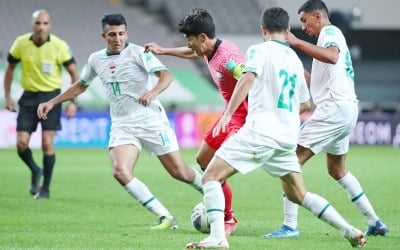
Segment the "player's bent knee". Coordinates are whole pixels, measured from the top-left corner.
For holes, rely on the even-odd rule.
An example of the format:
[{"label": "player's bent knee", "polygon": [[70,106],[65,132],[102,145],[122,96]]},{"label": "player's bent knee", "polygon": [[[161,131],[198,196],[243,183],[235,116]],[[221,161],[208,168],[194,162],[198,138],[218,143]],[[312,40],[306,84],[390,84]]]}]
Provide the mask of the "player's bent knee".
[{"label": "player's bent knee", "polygon": [[299,194],[286,194],[286,196],[288,199],[290,201],[297,204],[301,205],[304,198],[305,197]]},{"label": "player's bent knee", "polygon": [[226,180],[219,179],[218,177],[211,175],[203,175],[202,178],[202,184],[204,184],[208,182],[215,181],[220,181],[218,182],[222,183]]},{"label": "player's bent knee", "polygon": [[42,149],[45,153],[49,154],[54,152],[54,147],[52,142],[48,143],[43,143],[42,145]]},{"label": "player's bent knee", "polygon": [[130,172],[124,169],[116,167],[115,169],[114,167],[113,176],[114,178],[121,183],[125,183],[129,181],[128,180],[132,179],[132,176]]},{"label": "player's bent knee", "polygon": [[193,178],[190,178],[190,173],[188,168],[188,171],[178,170],[170,172],[170,174],[173,178],[186,183],[190,183],[191,182]]},{"label": "player's bent knee", "polygon": [[196,155],[196,160],[197,164],[201,167],[202,170],[205,170],[207,166],[208,162],[205,162],[201,157],[197,156]]},{"label": "player's bent knee", "polygon": [[17,140],[17,144],[16,144],[18,151],[25,151],[29,146],[29,141],[21,140]]},{"label": "player's bent knee", "polygon": [[346,172],[344,168],[338,168],[334,169],[328,169],[328,172],[330,176],[336,180],[340,180],[341,178],[345,176]]}]

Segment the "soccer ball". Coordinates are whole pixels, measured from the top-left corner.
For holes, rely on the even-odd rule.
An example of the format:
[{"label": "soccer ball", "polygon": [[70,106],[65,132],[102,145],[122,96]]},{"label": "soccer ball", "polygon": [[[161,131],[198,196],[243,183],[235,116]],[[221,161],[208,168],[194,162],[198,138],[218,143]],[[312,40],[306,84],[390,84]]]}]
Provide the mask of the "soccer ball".
[{"label": "soccer ball", "polygon": [[201,202],[200,201],[193,209],[191,215],[191,221],[194,228],[198,231],[204,233],[209,233],[210,231],[210,225],[205,209],[204,204]]}]

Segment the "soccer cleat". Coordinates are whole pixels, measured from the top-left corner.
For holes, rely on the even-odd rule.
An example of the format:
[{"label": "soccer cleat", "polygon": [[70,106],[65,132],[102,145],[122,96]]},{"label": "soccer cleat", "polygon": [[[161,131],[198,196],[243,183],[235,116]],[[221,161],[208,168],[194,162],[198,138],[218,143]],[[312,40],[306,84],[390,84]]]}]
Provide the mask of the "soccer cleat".
[{"label": "soccer cleat", "polygon": [[34,197],[34,199],[38,200],[41,199],[49,199],[49,190],[43,189],[45,188],[40,188],[39,190]]},{"label": "soccer cleat", "polygon": [[361,248],[362,248],[366,245],[366,241],[364,235],[361,231],[354,228],[351,228],[353,229],[343,232],[342,234],[350,243],[352,247]]},{"label": "soccer cleat", "polygon": [[370,226],[369,224],[367,231],[366,230],[365,235],[370,236],[370,235],[374,236],[378,235],[385,236],[389,231],[388,227],[380,220],[377,220],[375,226]]},{"label": "soccer cleat", "polygon": [[270,238],[282,238],[295,237],[299,237],[300,234],[298,229],[296,228],[292,228],[288,226],[283,224],[281,227],[274,231],[263,235],[263,237]]},{"label": "soccer cleat", "polygon": [[203,240],[199,242],[192,242],[187,244],[186,247],[186,248],[191,249],[205,249],[209,248],[216,249],[229,249],[229,245],[226,239],[218,239],[212,236],[209,236]]},{"label": "soccer cleat", "polygon": [[226,237],[229,237],[230,236],[235,232],[238,220],[234,217],[233,217],[229,220],[224,222],[225,228],[225,233]]},{"label": "soccer cleat", "polygon": [[38,168],[39,170],[31,175],[31,179],[29,191],[31,195],[34,195],[39,192],[40,188],[39,186],[40,184],[40,179],[42,174],[42,170],[39,168]]},{"label": "soccer cleat", "polygon": [[176,219],[174,217],[170,218],[169,218],[165,216],[161,216],[159,219],[158,224],[150,228],[156,230],[172,229],[176,229],[178,228],[178,224]]}]

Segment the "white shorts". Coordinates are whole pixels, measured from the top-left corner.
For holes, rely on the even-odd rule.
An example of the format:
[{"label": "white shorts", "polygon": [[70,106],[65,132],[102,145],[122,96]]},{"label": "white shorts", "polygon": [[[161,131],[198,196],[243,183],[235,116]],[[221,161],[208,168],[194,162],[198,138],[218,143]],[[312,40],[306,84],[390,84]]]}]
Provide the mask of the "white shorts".
[{"label": "white shorts", "polygon": [[348,102],[339,105],[333,102],[326,102],[318,106],[311,117],[303,124],[300,131],[298,144],[306,148],[308,148],[315,154],[322,152],[329,153],[335,155],[342,155],[348,152],[349,146],[349,136],[356,124],[358,116],[358,103]]},{"label": "white shorts", "polygon": [[157,155],[157,156],[165,154],[179,150],[179,148],[176,136],[174,130],[164,123],[160,122],[161,123],[154,123],[150,125],[145,127],[121,126],[115,127],[111,129],[109,142],[108,147],[113,147],[130,144],[135,145],[140,151],[142,148],[151,155]]},{"label": "white shorts", "polygon": [[242,127],[239,131],[228,138],[216,152],[215,154],[241,173],[246,174],[260,167],[269,174],[275,177],[283,176],[291,172],[301,172],[297,156],[295,152],[295,146],[291,149],[284,149],[274,146],[278,144],[271,139],[246,128]]}]

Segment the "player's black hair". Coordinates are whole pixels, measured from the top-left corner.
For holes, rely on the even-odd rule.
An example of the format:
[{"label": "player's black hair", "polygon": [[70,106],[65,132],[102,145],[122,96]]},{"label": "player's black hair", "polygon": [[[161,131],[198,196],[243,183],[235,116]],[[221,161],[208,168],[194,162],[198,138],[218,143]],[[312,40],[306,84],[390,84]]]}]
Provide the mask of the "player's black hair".
[{"label": "player's black hair", "polygon": [[289,26],[289,16],[287,12],[283,9],[279,7],[274,7],[265,10],[262,17],[262,25],[270,32],[282,32],[286,31]]},{"label": "player's black hair", "polygon": [[121,14],[117,13],[114,13],[110,14],[105,14],[101,21],[102,25],[103,32],[104,30],[106,25],[114,25],[118,26],[121,25],[125,25],[126,28],[127,26],[126,20],[125,17]]},{"label": "player's black hair", "polygon": [[327,7],[325,3],[323,1],[319,0],[309,0],[306,2],[299,8],[298,13],[299,15],[301,11],[302,12],[306,12],[307,13],[319,10],[325,12],[326,16],[329,16],[329,12]]},{"label": "player's black hair", "polygon": [[200,34],[200,33],[204,33],[211,39],[215,37],[215,25],[211,16],[208,12],[207,10],[203,9],[193,8],[192,13],[183,18],[178,24],[178,29],[179,31],[187,36],[195,35],[196,36]]}]

